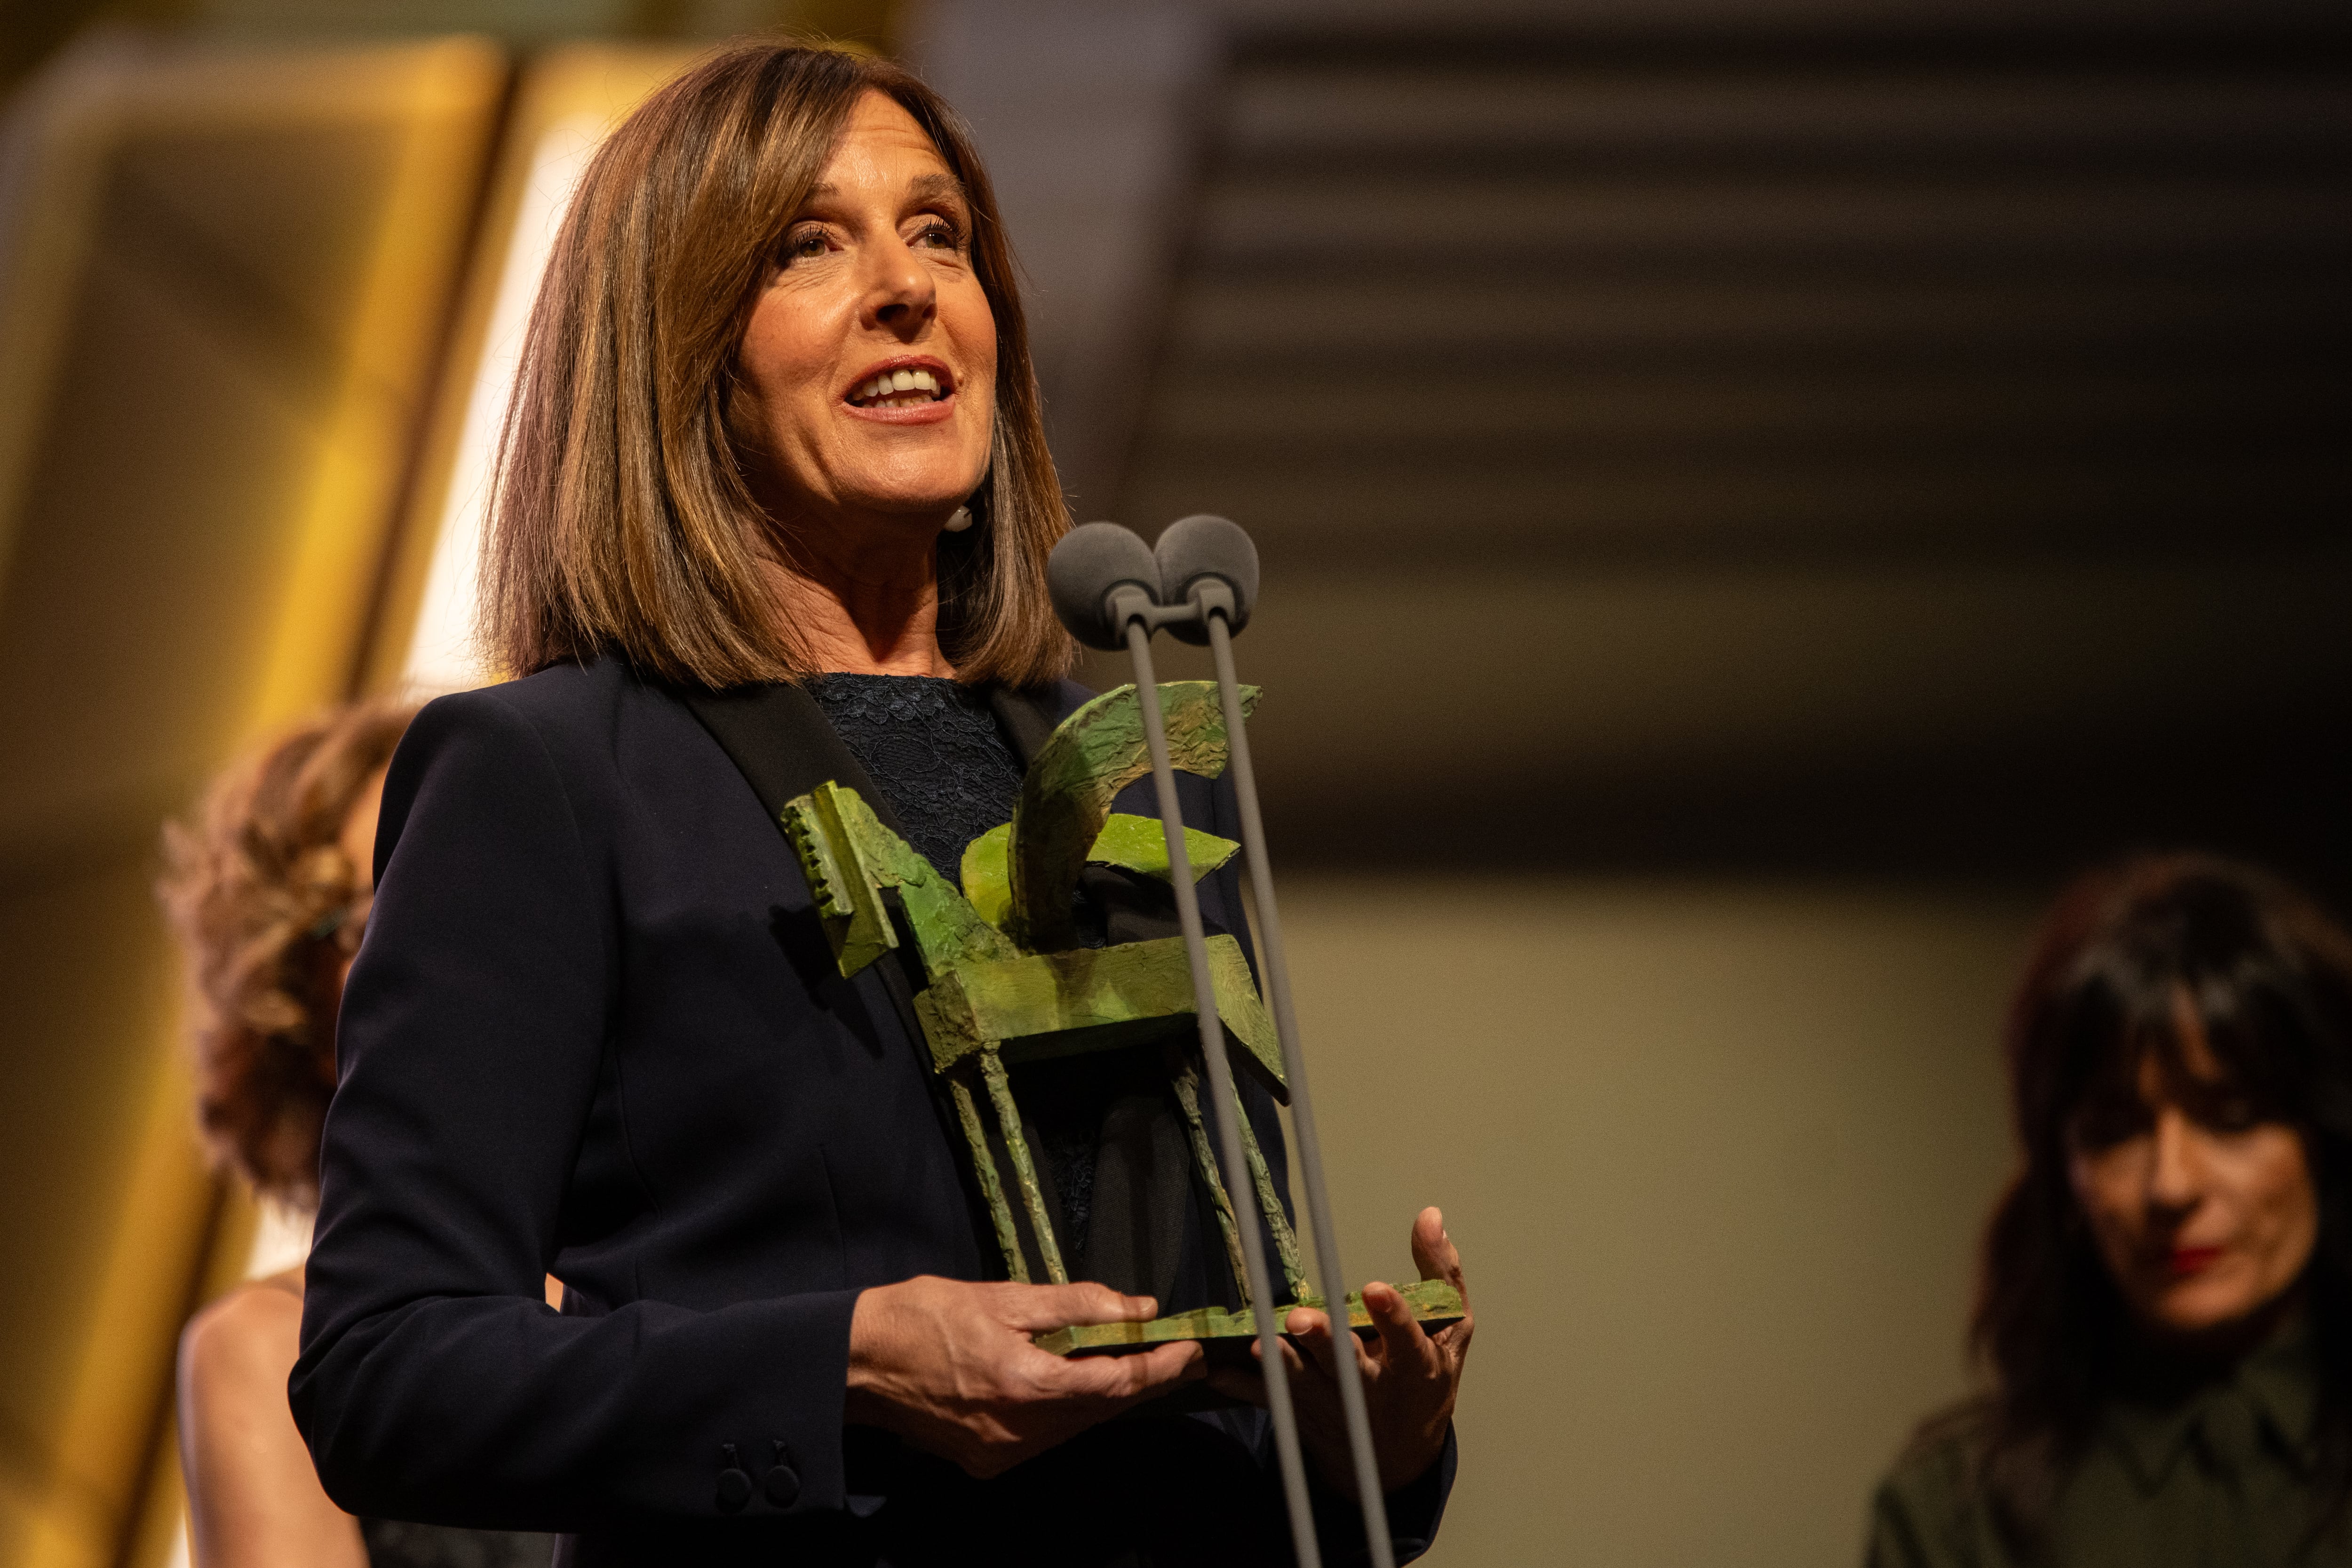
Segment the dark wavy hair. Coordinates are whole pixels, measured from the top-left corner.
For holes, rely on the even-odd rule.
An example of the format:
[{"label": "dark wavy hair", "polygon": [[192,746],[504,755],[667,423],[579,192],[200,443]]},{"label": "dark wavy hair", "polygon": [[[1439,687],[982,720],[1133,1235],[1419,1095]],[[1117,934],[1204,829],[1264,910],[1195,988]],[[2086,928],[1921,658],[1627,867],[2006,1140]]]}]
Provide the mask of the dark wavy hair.
[{"label": "dark wavy hair", "polygon": [[385,766],[416,708],[405,702],[372,701],[341,708],[302,724],[215,778],[190,821],[166,825],[159,900],[184,952],[196,1008],[193,1036],[198,1120],[214,1163],[233,1169],[257,1193],[299,1209],[314,1205],[322,1116],[335,1086],[334,1031],[342,972],[363,928],[369,868],[352,865],[338,844],[347,816],[375,773]]},{"label": "dark wavy hair", "polygon": [[1989,1223],[1970,1342],[1993,1375],[1979,1479],[2011,1546],[2032,1556],[2063,1479],[2084,1448],[2130,1333],[2121,1294],[2102,1263],[2069,1180],[2070,1122],[2103,1085],[2133,1081],[2149,1052],[2178,1071],[2183,1048],[2176,1007],[2193,1006],[2213,1056],[2261,1119],[2289,1124],[2300,1134],[2316,1188],[2320,1234],[2305,1278],[2321,1376],[2319,1432],[2326,1500],[2315,1531],[2342,1520],[2352,1463],[2352,937],[2313,902],[2265,871],[2211,856],[2142,856],[2078,879],[2062,894],[2041,932],[2008,1016],[2005,1044],[2012,1110],[2023,1162]]}]

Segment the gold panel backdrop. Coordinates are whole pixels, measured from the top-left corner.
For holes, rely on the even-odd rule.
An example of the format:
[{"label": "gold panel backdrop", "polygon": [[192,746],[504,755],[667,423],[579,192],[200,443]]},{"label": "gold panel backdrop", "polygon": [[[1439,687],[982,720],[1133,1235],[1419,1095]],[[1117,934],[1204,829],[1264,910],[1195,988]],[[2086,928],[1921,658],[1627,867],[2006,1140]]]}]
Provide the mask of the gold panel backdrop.
[{"label": "gold panel backdrop", "polygon": [[178,1513],[168,1433],[174,1337],[236,1223],[205,1174],[192,1131],[176,973],[150,894],[157,821],[187,805],[212,769],[277,725],[351,691],[401,480],[409,463],[508,79],[504,51],[479,39],[268,52],[163,47],[115,37],[65,55],[19,100],[0,302],[0,962],[10,1092],[0,1102],[0,1248],[16,1282],[0,1309],[0,1564],[160,1562]]},{"label": "gold panel backdrop", "polygon": [[[495,446],[496,430],[540,273],[575,177],[606,132],[656,87],[686,67],[700,50],[676,43],[579,42],[535,54],[520,74],[507,117],[444,360],[374,620],[362,684],[369,692],[392,689],[411,675],[426,687],[452,684],[471,651],[457,645],[437,659],[413,649],[422,610],[433,630],[458,631],[469,619],[468,569]],[[445,595],[427,611],[429,594]]]}]

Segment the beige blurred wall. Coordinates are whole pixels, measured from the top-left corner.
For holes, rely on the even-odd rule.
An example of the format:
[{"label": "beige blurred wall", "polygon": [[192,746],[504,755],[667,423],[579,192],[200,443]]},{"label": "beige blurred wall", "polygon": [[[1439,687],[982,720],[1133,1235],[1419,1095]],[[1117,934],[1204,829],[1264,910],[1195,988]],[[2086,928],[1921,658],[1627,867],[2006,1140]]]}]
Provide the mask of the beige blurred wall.
[{"label": "beige blurred wall", "polygon": [[1372,875],[1292,877],[1280,890],[1345,1258],[1357,1283],[1409,1268],[1405,1231],[1420,1205],[1437,1203],[1464,1253],[1478,1328],[1458,1422],[1463,1468],[1432,1563],[1441,1568],[1557,1563],[1648,1568],[1710,1563],[1792,1568],[1859,1561],[1866,1492],[1915,1420],[1963,1390],[1961,1341],[1976,1232],[2009,1161],[1994,1045],[1998,1015],[2032,912],[2019,900],[1952,889]]}]

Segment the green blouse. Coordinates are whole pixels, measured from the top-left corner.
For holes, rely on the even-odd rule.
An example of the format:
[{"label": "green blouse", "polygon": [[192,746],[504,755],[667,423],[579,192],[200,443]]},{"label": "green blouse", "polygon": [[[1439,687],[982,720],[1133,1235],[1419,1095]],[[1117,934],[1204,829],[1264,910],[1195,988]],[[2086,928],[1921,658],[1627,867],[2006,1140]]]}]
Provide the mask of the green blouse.
[{"label": "green blouse", "polygon": [[[2352,1563],[2352,1547],[2340,1528],[2315,1540],[2316,1375],[2309,1339],[2295,1333],[2249,1356],[2231,1376],[2163,1405],[2116,1399],[2104,1411],[2095,1438],[2060,1493],[2038,1568],[2130,1564],[2130,1568],[2307,1568]],[[1873,1501],[1868,1568],[2024,1568],[2001,1542],[1971,1479],[1983,1426],[1964,1416],[1940,1424],[1905,1455],[1881,1484]]]}]

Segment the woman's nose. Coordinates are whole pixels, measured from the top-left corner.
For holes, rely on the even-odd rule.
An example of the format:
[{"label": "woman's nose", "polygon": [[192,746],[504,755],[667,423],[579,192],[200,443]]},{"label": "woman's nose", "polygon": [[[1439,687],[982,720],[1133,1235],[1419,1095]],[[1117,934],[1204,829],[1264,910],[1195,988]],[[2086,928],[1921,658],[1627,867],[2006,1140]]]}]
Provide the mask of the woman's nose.
[{"label": "woman's nose", "polygon": [[866,310],[870,322],[904,334],[920,327],[936,312],[936,289],[929,272],[905,244],[895,237],[873,249]]},{"label": "woman's nose", "polygon": [[2154,1131],[2154,1145],[2148,1196],[2155,1206],[2183,1211],[2194,1206],[2202,1193],[2201,1165],[2195,1144],[2196,1133],[2188,1118],[2178,1108],[2167,1107],[2158,1116]]}]

